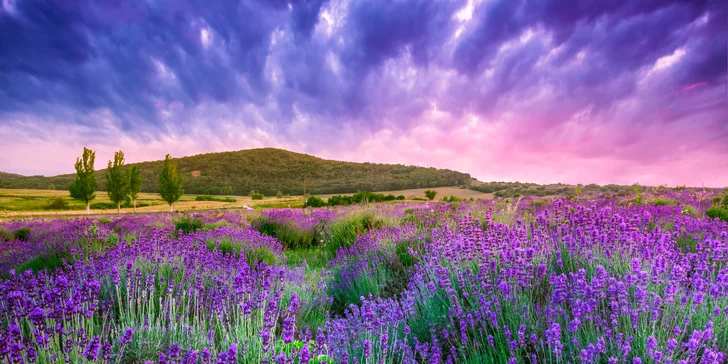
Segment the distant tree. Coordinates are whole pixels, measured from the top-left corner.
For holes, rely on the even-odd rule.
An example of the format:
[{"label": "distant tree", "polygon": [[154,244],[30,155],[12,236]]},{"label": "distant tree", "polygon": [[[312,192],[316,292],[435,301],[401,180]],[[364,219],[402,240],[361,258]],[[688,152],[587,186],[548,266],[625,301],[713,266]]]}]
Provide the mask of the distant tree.
[{"label": "distant tree", "polygon": [[114,156],[114,161],[109,161],[106,173],[106,188],[109,199],[117,206],[117,213],[119,213],[121,204],[126,200],[130,192],[130,175],[124,171],[124,155],[123,151],[117,151]]},{"label": "distant tree", "polygon": [[159,187],[159,193],[163,199],[170,205],[170,211],[173,211],[173,203],[179,200],[179,199],[184,193],[182,186],[183,180],[183,176],[177,172],[177,164],[173,161],[171,156],[168,153],[165,157],[163,169],[159,175],[160,186]]},{"label": "distant tree", "polygon": [[51,183],[52,184],[48,184],[47,187],[48,190],[55,190],[56,188],[56,186],[55,185]]},{"label": "distant tree", "polygon": [[280,198],[279,199],[283,197],[284,196],[283,194],[279,189],[278,192],[276,194],[276,198]]},{"label": "distant tree", "polygon": [[141,175],[141,171],[136,166],[132,166],[131,168],[126,171],[129,176],[129,196],[132,200],[133,204],[134,212],[136,212],[137,201],[141,187],[142,179]]},{"label": "distant tree", "polygon": [[575,194],[576,196],[580,196],[583,191],[584,186],[581,184],[577,184],[575,188]]},{"label": "distant tree", "polygon": [[431,190],[427,189],[429,190],[424,191],[425,196],[430,200],[434,200],[437,194],[437,191]]},{"label": "distant tree", "polygon": [[84,149],[82,157],[77,159],[75,164],[76,174],[74,182],[68,187],[72,198],[82,202],[86,205],[86,209],[87,213],[90,213],[90,203],[97,196],[95,194],[97,186],[96,180],[94,172],[95,152],[85,147]]}]

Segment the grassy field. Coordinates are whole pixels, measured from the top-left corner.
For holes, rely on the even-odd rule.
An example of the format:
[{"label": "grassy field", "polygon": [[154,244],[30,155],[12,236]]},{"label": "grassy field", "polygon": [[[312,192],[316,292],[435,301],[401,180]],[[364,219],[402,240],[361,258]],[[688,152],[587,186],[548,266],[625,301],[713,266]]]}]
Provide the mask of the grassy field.
[{"label": "grassy field", "polygon": [[[85,207],[82,203],[72,200],[68,191],[57,190],[0,189],[0,217],[32,216],[47,215],[77,215],[85,213]],[[255,201],[246,196],[216,196],[234,198],[237,202],[201,201],[194,200],[198,195],[183,195],[181,199],[173,206],[176,211],[240,208],[247,206],[258,209],[269,208],[302,207],[305,200],[302,196],[296,196],[280,198],[270,197]],[[440,187],[432,189],[438,192],[436,200],[446,196],[455,196],[459,198],[491,199],[494,195],[457,187]],[[149,206],[138,207],[136,212],[161,212],[168,211],[168,205],[156,193],[141,193],[137,201],[139,205],[145,204]],[[379,192],[384,194],[403,195],[409,200],[419,197],[423,199],[426,188],[395,191],[387,191]],[[49,203],[59,197],[63,198],[68,204],[66,209],[62,210],[48,208]],[[93,203],[110,203],[106,192],[99,191]],[[116,209],[92,209],[94,214],[116,214]],[[122,208],[122,213],[133,213],[133,208]],[[320,195],[325,199],[333,195]]]}]

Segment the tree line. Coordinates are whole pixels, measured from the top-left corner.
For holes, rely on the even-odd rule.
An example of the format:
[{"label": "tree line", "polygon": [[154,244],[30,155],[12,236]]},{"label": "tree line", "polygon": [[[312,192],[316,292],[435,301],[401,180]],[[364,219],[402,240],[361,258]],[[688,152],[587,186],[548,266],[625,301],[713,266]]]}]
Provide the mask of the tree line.
[{"label": "tree line", "polygon": [[[135,213],[136,211],[136,202],[141,191],[142,179],[141,171],[135,165],[128,169],[124,167],[125,162],[124,154],[121,150],[114,153],[114,160],[108,162],[106,173],[106,191],[110,200],[115,204],[119,213],[121,204],[129,198],[132,200]],[[82,202],[86,205],[86,212],[90,213],[91,202],[96,198],[97,184],[94,171],[95,157],[95,151],[84,147],[82,156],[76,160],[75,167],[76,172],[74,181],[70,184],[69,189],[72,199]],[[183,194],[183,177],[177,170],[177,165],[169,154],[166,154],[163,167],[159,175],[159,187],[158,191],[163,200],[169,204],[171,212],[173,210],[173,205]]]}]

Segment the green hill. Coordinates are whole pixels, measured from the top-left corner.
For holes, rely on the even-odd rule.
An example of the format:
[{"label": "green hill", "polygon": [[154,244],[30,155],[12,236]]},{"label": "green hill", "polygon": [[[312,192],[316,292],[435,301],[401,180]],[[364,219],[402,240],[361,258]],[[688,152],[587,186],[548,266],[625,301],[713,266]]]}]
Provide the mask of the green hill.
[{"label": "green hill", "polygon": [[[351,193],[361,190],[380,191],[461,185],[469,182],[471,175],[450,170],[393,164],[359,163],[326,160],[312,156],[273,148],[262,148],[230,152],[210,153],[178,158],[179,171],[184,174],[184,188],[186,193],[199,194],[224,194],[247,195],[251,189],[269,196],[280,191],[285,194],[300,195],[304,192],[304,178],[308,193],[317,194]],[[0,188],[33,189],[67,189],[74,178],[73,174],[48,177],[40,176],[25,176],[0,172]],[[162,170],[163,160],[132,164],[141,169],[143,181],[142,192],[156,192],[158,188],[158,173]],[[96,173],[100,191],[105,189],[105,170],[98,170]],[[104,166],[106,161],[97,160],[97,166]]]}]

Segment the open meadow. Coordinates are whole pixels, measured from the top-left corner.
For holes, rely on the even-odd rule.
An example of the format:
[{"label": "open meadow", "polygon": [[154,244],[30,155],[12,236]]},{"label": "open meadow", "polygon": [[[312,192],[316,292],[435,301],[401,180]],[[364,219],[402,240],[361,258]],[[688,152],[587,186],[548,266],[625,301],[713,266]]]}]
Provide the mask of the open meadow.
[{"label": "open meadow", "polygon": [[17,219],[0,222],[0,356],[1,362],[140,363],[506,363],[580,362],[591,363],[726,363],[728,342],[728,197],[714,193],[667,190],[622,197],[492,199],[479,201],[363,204],[342,207],[240,210],[90,216],[66,219]]},{"label": "open meadow", "polygon": [[[82,202],[73,200],[67,190],[0,189],[0,218],[57,215],[85,215],[85,206]],[[180,211],[238,208],[246,206],[253,208],[302,207],[305,201],[304,196],[265,197],[260,200],[254,200],[248,196],[222,196],[190,195],[184,194],[175,204],[175,210]],[[156,193],[139,193],[136,212],[141,213],[169,211],[168,204]],[[451,196],[462,199],[486,199],[493,198],[492,194],[454,186],[452,187],[434,187],[430,189],[437,192],[438,197]],[[106,193],[98,190],[95,201],[91,206],[94,214],[117,214],[116,207],[109,199]],[[392,194],[405,196],[408,200],[425,197],[424,192],[427,188],[378,192],[385,195]],[[134,213],[133,207],[128,204],[122,206],[121,213]],[[60,206],[52,204],[60,198],[66,204]],[[319,196],[325,200],[334,195],[328,194]],[[349,196],[354,194],[349,193],[344,195]]]}]

